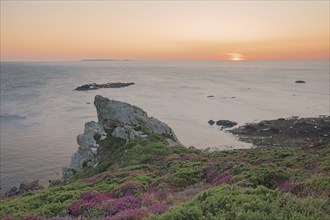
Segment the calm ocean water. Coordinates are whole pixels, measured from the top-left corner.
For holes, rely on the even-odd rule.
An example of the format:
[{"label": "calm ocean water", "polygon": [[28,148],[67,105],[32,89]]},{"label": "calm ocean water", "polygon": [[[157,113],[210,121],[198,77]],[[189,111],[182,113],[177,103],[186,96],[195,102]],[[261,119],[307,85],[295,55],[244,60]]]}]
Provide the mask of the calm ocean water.
[{"label": "calm ocean water", "polygon": [[[69,164],[71,155],[77,150],[76,136],[83,132],[85,122],[97,119],[93,101],[95,95],[102,95],[112,99],[128,102],[142,108],[150,115],[162,120],[172,127],[183,144],[200,148],[212,147],[223,149],[234,147],[244,148],[250,146],[239,142],[232,136],[220,130],[215,126],[208,125],[208,120],[230,119],[237,122],[241,125],[248,122],[294,116],[308,116],[329,115],[329,61],[243,61],[239,62],[221,61],[172,62],[120,61],[105,62],[28,63],[1,63],[1,117],[1,186],[3,192],[25,180],[40,179],[46,186],[49,179],[60,177],[62,168]],[[93,82],[97,83],[118,82],[135,82],[135,85],[118,89],[103,89],[91,91],[73,91],[74,87]],[[305,80],[306,84],[295,84],[295,80]]]}]

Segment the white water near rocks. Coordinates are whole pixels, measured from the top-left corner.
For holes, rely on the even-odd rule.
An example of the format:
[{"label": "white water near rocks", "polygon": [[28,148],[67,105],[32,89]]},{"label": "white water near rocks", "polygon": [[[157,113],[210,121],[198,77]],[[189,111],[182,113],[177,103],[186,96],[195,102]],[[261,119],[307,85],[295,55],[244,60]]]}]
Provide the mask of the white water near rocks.
[{"label": "white water near rocks", "polygon": [[[85,121],[97,120],[96,111],[93,102],[95,95],[99,95],[133,104],[172,127],[181,142],[187,146],[193,145],[198,148],[205,148],[209,147],[221,149],[251,147],[249,145],[239,142],[231,135],[220,130],[216,125],[211,126],[207,123],[211,118],[215,121],[222,119],[237,121],[239,125],[250,122],[283,117],[298,116],[302,117],[324,115],[329,115],[329,61],[243,61],[239,62],[221,61],[147,61],[110,61],[108,62],[74,62],[52,63],[1,63],[1,140],[1,193],[5,192],[11,186],[16,185],[25,180],[40,179],[45,186],[49,179],[61,177],[62,167],[69,164],[71,155],[77,150],[76,136],[83,132]],[[123,88],[94,90],[90,91],[73,91],[77,86],[94,82],[100,84],[110,82],[135,82],[135,85]],[[295,80],[305,80],[305,84],[296,84]]]}]

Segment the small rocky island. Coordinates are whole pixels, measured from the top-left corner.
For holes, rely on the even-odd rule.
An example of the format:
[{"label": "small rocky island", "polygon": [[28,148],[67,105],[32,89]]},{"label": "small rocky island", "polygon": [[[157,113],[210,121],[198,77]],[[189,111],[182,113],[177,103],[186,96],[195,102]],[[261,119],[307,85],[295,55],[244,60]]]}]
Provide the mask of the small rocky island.
[{"label": "small rocky island", "polygon": [[132,82],[131,83],[127,83],[117,82],[115,83],[111,83],[99,84],[93,83],[89,84],[85,84],[74,89],[74,90],[81,91],[96,90],[102,88],[120,88],[125,87],[136,84]]}]

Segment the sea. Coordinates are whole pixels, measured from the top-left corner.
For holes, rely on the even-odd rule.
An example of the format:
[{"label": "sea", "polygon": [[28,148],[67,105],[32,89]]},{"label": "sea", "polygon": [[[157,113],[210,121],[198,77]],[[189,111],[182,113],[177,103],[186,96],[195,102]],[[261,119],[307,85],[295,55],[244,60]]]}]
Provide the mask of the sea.
[{"label": "sea", "polygon": [[[186,146],[192,146],[202,149],[220,149],[249,148],[253,146],[239,141],[235,136],[215,125],[209,125],[208,120],[229,120],[237,122],[237,126],[268,119],[286,118],[294,116],[303,117],[329,115],[330,82],[329,67],[329,60],[324,61],[154,61],[87,61],[65,62],[37,62],[23,63],[1,62],[0,124],[1,164],[1,194],[14,186],[18,187],[21,182],[38,179],[47,187],[49,179],[61,178],[62,168],[70,164],[70,158],[77,149],[76,136],[83,132],[84,124],[89,121],[97,121],[96,111],[93,103],[95,95],[101,95],[112,99],[130,103],[143,109],[151,116],[155,117],[172,127],[180,141]],[[110,82],[134,82],[134,85],[122,88],[111,88],[88,91],[74,91],[75,88],[84,84],[95,83],[103,84]],[[301,79],[306,83],[294,83]]]}]

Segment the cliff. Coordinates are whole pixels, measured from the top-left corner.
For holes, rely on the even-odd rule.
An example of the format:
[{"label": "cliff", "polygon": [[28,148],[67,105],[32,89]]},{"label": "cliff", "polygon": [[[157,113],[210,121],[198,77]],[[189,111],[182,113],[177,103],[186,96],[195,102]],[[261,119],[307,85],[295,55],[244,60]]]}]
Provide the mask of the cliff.
[{"label": "cliff", "polygon": [[[147,115],[142,109],[127,103],[111,100],[97,95],[94,102],[98,117],[98,122],[86,122],[83,134],[78,135],[77,140],[79,147],[65,173],[67,183],[41,190],[7,198],[2,198],[0,205],[0,219],[32,219],[37,220],[100,219],[111,220],[144,219],[269,219],[330,219],[329,205],[330,185],[330,142],[328,136],[324,135],[328,127],[319,125],[330,122],[328,117],[317,120],[307,119],[302,124],[322,133],[319,139],[310,139],[310,142],[303,142],[298,138],[290,138],[298,144],[293,148],[257,148],[245,150],[207,151],[184,147],[179,142],[171,128],[164,123]],[[258,136],[262,136],[264,140],[273,138],[264,134],[270,125],[275,126],[278,122],[252,125],[258,129],[252,129]],[[302,125],[296,123],[289,132],[301,131]],[[238,130],[251,138],[252,133],[245,131],[250,127],[243,127]],[[296,119],[281,120],[281,122],[289,124]],[[318,130],[315,123],[322,129]],[[279,129],[284,132],[286,128]]]},{"label": "cliff", "polygon": [[140,141],[148,139],[148,136],[154,134],[159,135],[165,143],[172,147],[180,144],[172,129],[166,124],[153,117],[149,117],[146,112],[142,110],[142,109],[127,103],[113,100],[97,95],[95,98],[94,104],[97,112],[98,122],[91,121],[86,123],[83,134],[77,135],[77,142],[79,146],[78,150],[72,157],[70,166],[64,169],[63,175],[67,180],[75,173],[82,170],[87,167],[91,167],[95,168],[99,163],[100,153],[101,151],[99,142],[112,137],[121,139],[127,142],[135,140]]}]

